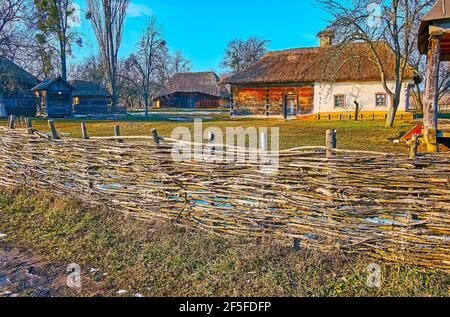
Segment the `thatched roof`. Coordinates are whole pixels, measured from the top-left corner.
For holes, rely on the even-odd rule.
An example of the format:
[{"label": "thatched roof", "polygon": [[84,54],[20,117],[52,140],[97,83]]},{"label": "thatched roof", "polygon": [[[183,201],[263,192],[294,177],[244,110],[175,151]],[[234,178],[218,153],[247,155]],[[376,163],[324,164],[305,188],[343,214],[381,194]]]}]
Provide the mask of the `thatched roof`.
[{"label": "thatched roof", "polygon": [[428,49],[429,31],[429,26],[434,23],[446,20],[450,21],[450,0],[438,0],[435,5],[430,11],[423,19],[420,26],[419,33],[419,49],[422,54],[426,53]]},{"label": "thatched roof", "polygon": [[21,90],[29,90],[31,87],[35,86],[38,82],[37,78],[16,64],[5,57],[0,56],[0,90],[8,91]]},{"label": "thatched roof", "polygon": [[73,93],[74,98],[75,97],[90,96],[111,97],[110,93],[103,87],[95,82],[79,80],[74,80],[69,82],[75,89]]},{"label": "thatched roof", "polygon": [[167,86],[156,98],[160,97],[178,92],[191,93],[202,93],[218,97],[225,98],[229,97],[229,92],[218,76],[213,72],[191,72],[187,73],[179,73],[173,76],[170,80]]},{"label": "thatched roof", "polygon": [[[341,46],[337,46],[306,48],[299,48],[270,52],[257,62],[243,71],[233,75],[226,80],[226,83],[238,85],[247,84],[292,83],[334,82],[353,81],[380,81],[381,77],[379,69],[375,63],[369,58],[372,54],[366,43],[356,42]],[[394,61],[394,55],[384,42],[380,42],[375,44],[377,45],[377,51],[383,61],[387,74],[387,79],[393,79],[395,74]],[[408,69],[406,78],[411,79],[415,76],[412,69]]]}]

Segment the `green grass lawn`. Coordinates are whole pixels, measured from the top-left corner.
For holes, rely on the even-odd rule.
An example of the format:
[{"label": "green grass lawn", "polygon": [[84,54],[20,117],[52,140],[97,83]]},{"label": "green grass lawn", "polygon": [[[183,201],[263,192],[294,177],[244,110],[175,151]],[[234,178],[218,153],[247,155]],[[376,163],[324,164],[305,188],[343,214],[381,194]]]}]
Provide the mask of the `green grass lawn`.
[{"label": "green grass lawn", "polygon": [[[398,137],[401,132],[406,132],[415,125],[413,121],[397,121],[394,128],[388,129],[384,127],[384,121],[380,120],[376,121],[302,121],[298,120],[288,121],[277,119],[257,119],[251,118],[227,119],[220,117],[204,121],[204,129],[214,126],[224,130],[228,127],[253,127],[258,128],[265,127],[269,128],[274,127],[280,127],[280,148],[284,149],[302,146],[323,146],[325,142],[325,133],[327,129],[337,129],[338,137],[338,148],[392,152],[406,152],[408,148],[405,144],[393,144],[392,139]],[[150,135],[151,129],[156,128],[161,136],[170,137],[174,128],[183,126],[193,130],[193,122],[170,122],[160,119],[154,119],[146,120],[142,118],[112,121],[87,121],[89,136],[113,136],[113,125],[120,124],[122,135]],[[57,130],[64,135],[62,136],[80,138],[81,134],[80,124],[82,120],[64,119],[55,119]],[[43,131],[49,131],[47,121],[42,119],[36,119],[33,123],[34,128]],[[6,121],[2,120],[0,125],[6,125]]]}]

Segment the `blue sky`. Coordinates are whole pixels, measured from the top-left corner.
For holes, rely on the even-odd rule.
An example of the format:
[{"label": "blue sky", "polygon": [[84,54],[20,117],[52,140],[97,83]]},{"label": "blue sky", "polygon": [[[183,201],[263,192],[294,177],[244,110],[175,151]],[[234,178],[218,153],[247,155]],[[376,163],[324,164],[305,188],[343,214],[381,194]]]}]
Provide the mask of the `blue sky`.
[{"label": "blue sky", "polygon": [[[246,38],[253,35],[271,40],[270,50],[275,50],[296,47],[314,46],[318,44],[315,35],[327,25],[327,15],[311,0],[232,0],[224,1],[202,0],[132,0],[125,24],[123,40],[119,56],[126,56],[133,51],[146,20],[151,14],[155,14],[163,28],[163,35],[171,50],[181,49],[186,57],[191,58],[194,71],[222,71],[220,64],[226,44],[234,38]],[[89,21],[83,19],[79,30],[86,35],[83,48],[74,50],[74,58],[78,59],[97,52],[96,43]],[[75,0],[84,11],[86,7],[85,0]]]}]

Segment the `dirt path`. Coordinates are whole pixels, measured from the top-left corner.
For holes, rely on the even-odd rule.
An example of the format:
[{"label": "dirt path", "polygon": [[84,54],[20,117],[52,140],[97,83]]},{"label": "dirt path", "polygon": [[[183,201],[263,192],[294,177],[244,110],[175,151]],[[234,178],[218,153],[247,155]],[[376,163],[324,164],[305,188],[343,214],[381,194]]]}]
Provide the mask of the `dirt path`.
[{"label": "dirt path", "polygon": [[62,263],[50,262],[40,257],[27,252],[20,251],[12,246],[4,243],[0,242],[0,297],[17,297],[21,296],[44,297],[89,296],[102,296],[106,295],[105,286],[97,271],[91,272],[87,271],[82,273],[82,288],[69,288],[67,285],[67,263]]},{"label": "dirt path", "polygon": [[11,246],[0,243],[0,297],[33,296],[43,297],[60,296],[67,295],[66,276],[64,266],[58,264],[46,262],[38,257],[21,252]]}]

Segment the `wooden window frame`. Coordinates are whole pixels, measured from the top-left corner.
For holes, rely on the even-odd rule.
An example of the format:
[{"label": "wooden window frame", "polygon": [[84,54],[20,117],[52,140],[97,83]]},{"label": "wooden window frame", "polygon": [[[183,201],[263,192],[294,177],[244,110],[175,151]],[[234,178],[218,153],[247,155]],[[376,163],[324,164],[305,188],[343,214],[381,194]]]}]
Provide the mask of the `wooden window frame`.
[{"label": "wooden window frame", "polygon": [[[333,108],[336,109],[345,109],[346,107],[347,96],[344,94],[335,94],[333,97]],[[336,97],[343,97],[343,106],[341,107],[342,106],[337,106],[336,103]]]},{"label": "wooden window frame", "polygon": [[[375,108],[387,108],[388,104],[388,100],[387,95],[385,92],[379,92],[375,93]],[[385,100],[385,104],[383,105],[378,105],[377,102],[377,97],[380,95],[384,95]]]}]

